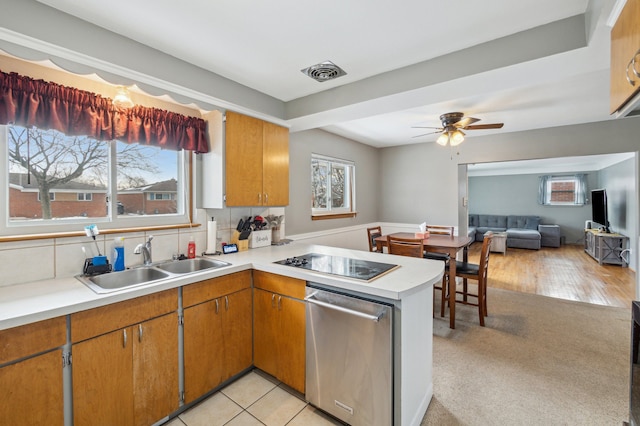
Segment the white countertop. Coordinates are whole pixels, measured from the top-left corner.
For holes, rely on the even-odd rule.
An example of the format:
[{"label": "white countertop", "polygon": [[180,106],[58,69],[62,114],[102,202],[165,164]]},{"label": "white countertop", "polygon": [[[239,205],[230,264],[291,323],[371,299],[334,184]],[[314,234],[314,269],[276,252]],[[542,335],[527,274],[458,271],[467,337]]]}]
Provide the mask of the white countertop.
[{"label": "white countertop", "polygon": [[[222,260],[231,263],[231,266],[208,271],[203,271],[159,282],[106,294],[97,294],[75,278],[60,278],[4,287],[0,287],[0,330],[5,329],[105,305],[220,276],[249,269],[254,269],[319,283],[339,289],[371,295],[398,301],[410,295],[417,289],[425,285],[433,285],[441,280],[444,270],[444,262],[407,257],[292,242],[286,245],[264,247],[233,254],[218,256]],[[273,263],[289,257],[298,256],[309,253],[319,253],[400,265],[400,267],[370,282],[365,282]]]}]

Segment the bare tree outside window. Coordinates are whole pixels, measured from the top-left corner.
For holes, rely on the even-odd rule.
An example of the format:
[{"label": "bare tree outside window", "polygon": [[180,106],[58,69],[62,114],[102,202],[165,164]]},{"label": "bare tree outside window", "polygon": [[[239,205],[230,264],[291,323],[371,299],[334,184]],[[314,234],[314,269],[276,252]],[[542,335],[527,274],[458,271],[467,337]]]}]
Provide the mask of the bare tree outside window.
[{"label": "bare tree outside window", "polygon": [[[109,171],[111,142],[98,141],[84,136],[67,136],[55,130],[46,130],[16,126],[8,126],[9,192],[9,220],[52,219],[79,217],[105,217],[110,184]],[[135,144],[118,143],[117,166],[119,186],[124,187],[140,186],[148,182],[144,176],[160,172],[160,168],[154,159],[154,150],[159,151],[161,149]],[[78,195],[91,193],[90,198]],[[55,194],[53,200],[48,194]]]},{"label": "bare tree outside window", "polygon": [[325,216],[335,214],[341,215],[355,213],[355,196],[354,186],[355,165],[351,162],[313,154],[311,164],[312,215],[313,216]]}]

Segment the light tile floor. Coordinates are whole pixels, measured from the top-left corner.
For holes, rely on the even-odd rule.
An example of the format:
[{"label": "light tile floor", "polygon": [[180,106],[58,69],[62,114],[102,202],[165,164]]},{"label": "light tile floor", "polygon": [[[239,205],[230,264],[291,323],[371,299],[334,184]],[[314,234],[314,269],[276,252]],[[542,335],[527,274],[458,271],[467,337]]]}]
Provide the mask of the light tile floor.
[{"label": "light tile floor", "polygon": [[258,370],[253,370],[167,423],[163,426],[264,426],[312,426],[341,425],[341,423],[319,411],[305,402],[303,397],[298,393]]}]

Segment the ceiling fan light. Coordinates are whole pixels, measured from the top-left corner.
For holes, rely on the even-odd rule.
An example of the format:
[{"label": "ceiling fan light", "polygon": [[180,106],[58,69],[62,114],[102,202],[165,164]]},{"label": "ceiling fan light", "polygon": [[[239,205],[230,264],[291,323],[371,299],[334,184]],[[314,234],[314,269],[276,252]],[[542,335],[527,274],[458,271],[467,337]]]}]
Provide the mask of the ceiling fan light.
[{"label": "ceiling fan light", "polygon": [[451,146],[456,146],[460,144],[464,141],[464,133],[461,131],[457,129],[451,134],[450,139]]},{"label": "ceiling fan light", "polygon": [[446,146],[449,141],[449,137],[447,133],[443,133],[437,138],[436,142],[441,145],[444,146]]},{"label": "ceiling fan light", "polygon": [[113,102],[114,106],[121,108],[130,108],[134,106],[134,104],[129,95],[128,89],[123,86],[118,86],[116,94],[114,98],[113,97]]}]

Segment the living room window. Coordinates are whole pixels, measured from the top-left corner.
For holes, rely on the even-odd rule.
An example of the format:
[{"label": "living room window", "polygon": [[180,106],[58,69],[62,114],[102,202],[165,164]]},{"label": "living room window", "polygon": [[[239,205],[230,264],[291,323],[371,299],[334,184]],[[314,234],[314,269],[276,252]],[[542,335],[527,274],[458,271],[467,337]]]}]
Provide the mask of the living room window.
[{"label": "living room window", "polygon": [[581,174],[566,176],[556,176],[550,175],[544,176],[540,176],[539,197],[539,203],[543,205],[584,205],[586,201],[586,175]]},{"label": "living room window", "polygon": [[352,217],[356,215],[355,206],[355,164],[351,161],[328,157],[312,153],[311,166],[312,214],[312,220],[333,218]]}]

